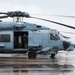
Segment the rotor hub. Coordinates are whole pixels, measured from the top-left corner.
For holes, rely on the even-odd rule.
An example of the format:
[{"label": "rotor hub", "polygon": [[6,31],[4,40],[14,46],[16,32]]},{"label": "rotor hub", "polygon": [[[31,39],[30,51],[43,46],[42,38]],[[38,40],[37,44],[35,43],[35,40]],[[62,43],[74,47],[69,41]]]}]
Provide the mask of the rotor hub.
[{"label": "rotor hub", "polygon": [[25,18],[29,17],[29,14],[26,12],[16,11],[14,12],[9,12],[6,14],[10,17],[27,17]]}]

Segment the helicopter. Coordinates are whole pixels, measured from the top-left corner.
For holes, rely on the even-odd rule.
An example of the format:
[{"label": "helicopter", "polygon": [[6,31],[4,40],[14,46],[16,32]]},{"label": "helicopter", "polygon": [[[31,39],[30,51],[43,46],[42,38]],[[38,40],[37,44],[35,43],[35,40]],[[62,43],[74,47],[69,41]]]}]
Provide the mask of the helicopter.
[{"label": "helicopter", "polygon": [[28,53],[28,57],[31,58],[36,58],[37,54],[48,54],[52,55],[49,57],[54,58],[55,56],[58,52],[59,51],[73,51],[74,49],[73,43],[69,41],[65,38],[68,38],[60,34],[60,32],[54,29],[50,29],[50,28],[35,24],[24,22],[23,23],[23,18],[32,18],[41,20],[49,22],[63,26],[70,28],[75,29],[75,27],[61,23],[50,20],[45,19],[41,18],[35,17],[30,16],[28,13],[19,11],[15,11],[11,12],[0,12],[0,19],[8,18],[9,17],[13,18],[13,22],[4,22],[0,21],[0,53],[24,53],[24,54]]}]

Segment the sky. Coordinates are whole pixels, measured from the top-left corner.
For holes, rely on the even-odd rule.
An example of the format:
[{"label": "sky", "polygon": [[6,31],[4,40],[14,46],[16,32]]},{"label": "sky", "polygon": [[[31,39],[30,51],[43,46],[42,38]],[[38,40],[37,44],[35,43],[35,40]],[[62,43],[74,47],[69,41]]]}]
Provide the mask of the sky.
[{"label": "sky", "polygon": [[[75,18],[70,18],[62,17],[50,16],[53,15],[70,15],[68,16],[72,15],[70,16],[75,16],[75,0],[0,0],[0,11],[5,12],[10,11],[14,11],[19,10],[24,12],[28,12],[31,16],[39,17],[55,21],[62,23],[67,24],[71,26],[74,26],[75,28]],[[24,19],[25,22],[28,22],[37,24],[48,27],[53,29],[57,29],[59,31],[70,32],[75,33],[75,30],[73,29],[72,29],[65,27],[54,24],[47,22],[37,20],[31,19]],[[75,34],[61,33],[66,36],[71,37],[71,40],[74,44],[75,42]],[[13,19],[9,18],[7,19],[3,19],[3,21],[9,21],[10,19],[10,21]]]}]

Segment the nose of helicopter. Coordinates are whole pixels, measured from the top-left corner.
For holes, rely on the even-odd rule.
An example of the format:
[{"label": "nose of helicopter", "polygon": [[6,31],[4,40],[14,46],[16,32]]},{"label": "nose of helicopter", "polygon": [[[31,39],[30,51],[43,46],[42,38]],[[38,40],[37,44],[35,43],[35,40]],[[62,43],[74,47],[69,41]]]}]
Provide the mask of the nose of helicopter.
[{"label": "nose of helicopter", "polygon": [[70,42],[67,41],[63,41],[63,46],[65,50],[70,46]]},{"label": "nose of helicopter", "polygon": [[63,46],[66,51],[73,51],[74,49],[74,44],[70,42],[66,41],[63,41]]}]

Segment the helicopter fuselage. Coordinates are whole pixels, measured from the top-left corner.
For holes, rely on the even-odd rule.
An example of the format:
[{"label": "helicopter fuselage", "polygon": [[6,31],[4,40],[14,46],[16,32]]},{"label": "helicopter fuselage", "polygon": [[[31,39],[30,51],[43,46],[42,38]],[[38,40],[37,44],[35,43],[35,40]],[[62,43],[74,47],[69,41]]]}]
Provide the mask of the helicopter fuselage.
[{"label": "helicopter fuselage", "polygon": [[65,50],[66,51],[73,51],[74,49],[72,43],[68,41],[68,40],[61,36],[59,32],[56,30],[48,28],[38,25],[29,23],[21,22],[12,22],[4,23],[6,22],[1,22],[0,25],[0,52],[9,53],[14,53],[12,52],[16,53],[21,52],[19,53],[24,52],[22,53],[26,52],[25,53],[30,51],[34,51],[38,54],[55,54],[59,51]]}]

